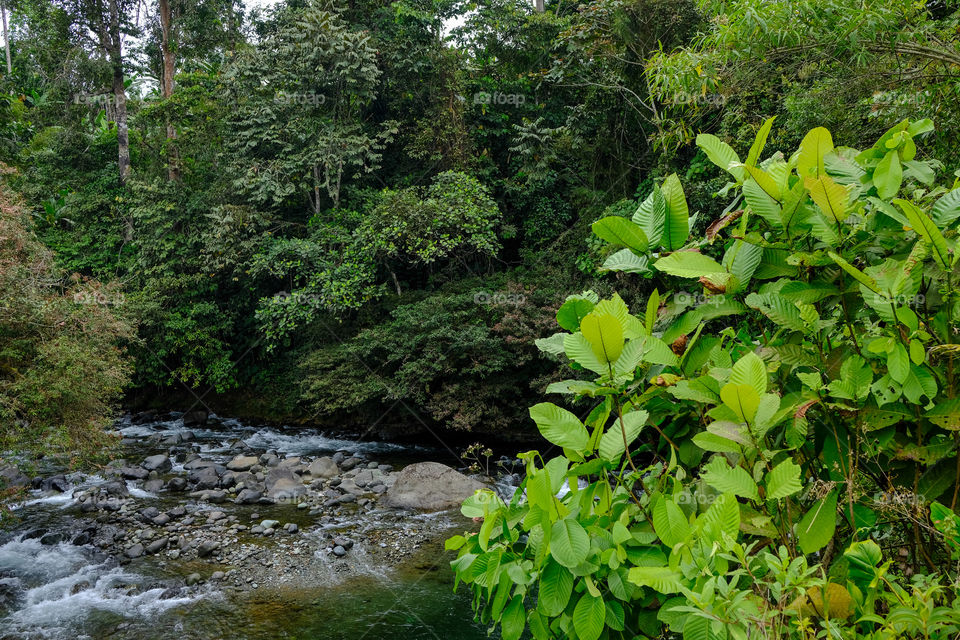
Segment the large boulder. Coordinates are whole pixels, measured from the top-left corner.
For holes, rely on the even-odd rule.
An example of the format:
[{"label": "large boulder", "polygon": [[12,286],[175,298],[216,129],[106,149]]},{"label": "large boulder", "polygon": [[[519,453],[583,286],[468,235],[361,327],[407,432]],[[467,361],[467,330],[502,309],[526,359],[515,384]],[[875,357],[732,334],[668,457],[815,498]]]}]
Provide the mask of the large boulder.
[{"label": "large boulder", "polygon": [[338,475],[339,471],[337,464],[331,457],[320,457],[311,462],[306,471],[312,478],[323,479],[329,479]]},{"label": "large boulder", "polygon": [[307,493],[307,489],[303,484],[301,479],[293,473],[290,469],[281,467],[274,467],[267,475],[264,482],[266,491],[265,490],[266,497],[278,502],[295,502]]},{"label": "large boulder", "polygon": [[381,501],[385,506],[415,510],[436,511],[457,507],[478,489],[484,488],[483,484],[462,474],[447,466],[436,462],[424,462],[410,465],[402,470],[391,488],[386,493]]},{"label": "large boulder", "polygon": [[207,423],[209,416],[209,412],[204,409],[194,409],[183,414],[182,419],[183,425],[187,427],[192,426],[199,426],[204,425]]}]

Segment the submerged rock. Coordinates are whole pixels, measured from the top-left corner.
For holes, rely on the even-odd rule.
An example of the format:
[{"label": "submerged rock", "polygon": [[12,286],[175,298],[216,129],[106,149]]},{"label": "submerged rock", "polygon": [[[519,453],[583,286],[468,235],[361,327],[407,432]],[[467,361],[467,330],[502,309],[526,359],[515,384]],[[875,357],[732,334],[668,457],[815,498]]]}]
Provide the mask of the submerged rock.
[{"label": "submerged rock", "polygon": [[393,486],[388,490],[381,501],[385,506],[417,510],[437,511],[457,507],[477,490],[485,487],[482,483],[466,476],[443,464],[434,462],[423,462],[410,465],[402,470]]}]

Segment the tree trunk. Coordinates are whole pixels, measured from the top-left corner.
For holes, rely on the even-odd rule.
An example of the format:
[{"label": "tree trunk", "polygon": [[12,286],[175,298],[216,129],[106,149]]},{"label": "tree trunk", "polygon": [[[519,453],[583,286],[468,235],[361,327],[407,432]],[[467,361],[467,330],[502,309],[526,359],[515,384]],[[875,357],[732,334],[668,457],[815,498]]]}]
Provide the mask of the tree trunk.
[{"label": "tree trunk", "polygon": [[109,0],[109,31],[107,35],[108,53],[112,69],[112,86],[115,102],[118,145],[118,154],[119,176],[121,184],[125,184],[131,172],[127,110],[123,71],[121,21],[118,0]]},{"label": "tree trunk", "polygon": [[535,9],[537,12],[541,12],[541,13],[545,11],[544,0],[535,0]]},{"label": "tree trunk", "polygon": [[[168,100],[173,94],[173,83],[175,72],[175,55],[170,46],[170,39],[172,18],[169,0],[159,0],[159,11],[161,23],[162,38],[161,42],[162,62],[162,96]],[[168,121],[166,127],[168,154],[168,178],[172,181],[179,180],[180,175],[178,150],[176,144],[176,131],[173,125]]]},{"label": "tree trunk", "polygon": [[5,45],[6,63],[8,75],[12,74],[11,50],[5,4],[0,1],[0,18],[2,18],[2,22],[3,34]]}]

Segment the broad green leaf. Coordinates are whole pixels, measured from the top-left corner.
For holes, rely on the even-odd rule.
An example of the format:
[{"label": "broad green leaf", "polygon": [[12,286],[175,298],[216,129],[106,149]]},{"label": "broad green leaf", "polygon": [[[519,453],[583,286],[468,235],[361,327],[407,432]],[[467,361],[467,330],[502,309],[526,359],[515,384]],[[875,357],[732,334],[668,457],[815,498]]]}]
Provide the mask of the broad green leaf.
[{"label": "broad green leaf", "polygon": [[887,362],[889,375],[897,382],[903,384],[907,379],[910,373],[910,365],[908,353],[902,344],[897,343],[892,346],[891,350],[888,354]]},{"label": "broad green leaf", "polygon": [[764,480],[766,494],[765,499],[772,500],[784,498],[799,492],[802,488],[800,480],[801,471],[801,467],[788,458],[776,466],[767,473]]},{"label": "broad green leaf", "polygon": [[523,598],[519,595],[514,597],[504,611],[501,618],[501,633],[503,640],[518,640],[522,634],[526,623],[526,613],[523,604]]},{"label": "broad green leaf", "polygon": [[781,204],[781,197],[780,188],[772,177],[767,173],[758,167],[746,166],[745,169],[758,186],[768,197],[779,205]]},{"label": "broad green leaf", "polygon": [[561,328],[573,332],[579,330],[581,320],[592,312],[595,306],[595,302],[580,296],[569,296],[557,312],[556,317],[557,321]]},{"label": "broad green leaf", "polygon": [[651,195],[641,204],[631,220],[643,230],[650,247],[660,246],[664,235],[668,206],[666,199],[660,188],[655,186]]},{"label": "broad green leaf", "polygon": [[613,245],[626,247],[642,253],[648,250],[648,238],[640,226],[625,218],[617,216],[608,216],[593,223],[592,228],[594,234]]},{"label": "broad green leaf", "polygon": [[931,246],[934,259],[943,269],[947,270],[951,268],[952,262],[946,241],[940,231],[928,215],[911,202],[901,199],[895,199],[894,203],[900,206],[909,221],[912,228],[927,244]]},{"label": "broad green leaf", "polygon": [[824,156],[834,150],[832,137],[829,131],[821,126],[808,132],[801,143],[797,161],[797,172],[801,179],[811,175],[816,176],[825,175]]},{"label": "broad green leaf", "polygon": [[825,173],[816,178],[808,177],[804,183],[809,192],[810,197],[834,224],[840,224],[847,216],[850,194],[848,188],[838,184]]},{"label": "broad green leaf", "polygon": [[757,484],[746,469],[739,467],[731,467],[723,456],[716,456],[703,469],[701,476],[706,483],[722,493],[731,493],[737,496],[759,502],[759,496]]},{"label": "broad green leaf", "polygon": [[666,178],[661,186],[661,191],[666,202],[667,208],[664,225],[664,230],[661,240],[662,246],[669,251],[674,251],[682,247],[686,241],[689,233],[689,212],[682,186],[676,174],[672,174]]},{"label": "broad green leaf", "polygon": [[751,293],[746,297],[745,301],[748,306],[758,310],[778,325],[794,331],[805,333],[812,333],[815,328],[809,326],[803,319],[797,306],[776,294],[763,294]]},{"label": "broad green leaf", "polygon": [[724,533],[735,539],[740,529],[740,506],[733,493],[723,493],[717,498],[704,514],[697,519],[696,524],[702,528],[709,525],[715,526]]},{"label": "broad green leaf", "polygon": [[597,359],[604,364],[616,362],[623,350],[624,342],[623,328],[617,318],[607,313],[599,313],[595,310],[582,319],[580,327],[581,332],[590,344]]},{"label": "broad green leaf", "polygon": [[630,569],[628,578],[631,583],[644,587],[648,587],[659,593],[664,594],[676,593],[680,592],[682,585],[682,574],[679,574],[669,567],[635,567]]},{"label": "broad green leaf", "polygon": [[939,198],[932,208],[932,216],[934,221],[939,228],[944,229],[960,217],[960,188],[956,188]]},{"label": "broad green leaf", "polygon": [[[723,265],[730,273],[736,277],[738,282],[737,291],[743,290],[749,282],[760,263],[763,255],[763,248],[737,239],[724,255]],[[729,291],[729,293],[736,293],[736,291]]]},{"label": "broad green leaf", "polygon": [[564,351],[568,358],[585,368],[598,374],[605,374],[609,372],[608,366],[599,360],[595,354],[592,345],[582,333],[575,333],[564,335]]},{"label": "broad green leaf", "polygon": [[767,373],[766,366],[761,358],[754,352],[749,352],[740,358],[734,365],[732,369],[729,381],[734,384],[751,386],[759,396],[767,392]]},{"label": "broad green leaf", "polygon": [[888,200],[892,198],[899,192],[902,182],[903,174],[898,151],[894,149],[887,152],[874,171],[873,180],[878,195],[881,199]]},{"label": "broad green leaf", "polygon": [[540,403],[530,408],[529,412],[531,417],[536,423],[541,435],[550,442],[561,447],[581,451],[587,447],[589,435],[585,427],[574,414],[551,403]]},{"label": "broad green leaf", "polygon": [[535,340],[535,344],[539,350],[552,355],[559,356],[565,354],[565,339],[568,333],[559,332],[547,338],[543,338]]},{"label": "broad green leaf", "polygon": [[606,609],[603,598],[594,596],[585,592],[575,607],[573,615],[573,624],[576,631],[578,640],[597,640],[605,629]]},{"label": "broad green leaf", "polygon": [[629,412],[623,416],[623,426],[618,418],[614,420],[600,440],[599,454],[603,459],[614,462],[619,460],[625,453],[624,437],[628,447],[638,437],[649,416],[647,412],[643,410]]},{"label": "broad green leaf", "polygon": [[553,523],[550,533],[550,553],[555,560],[565,567],[574,568],[586,560],[590,550],[590,541],[587,533],[582,526],[575,520],[568,518]]},{"label": "broad green leaf", "polygon": [[598,270],[640,274],[646,273],[650,271],[649,264],[649,259],[645,256],[638,256],[630,249],[623,249],[609,256]]},{"label": "broad green leaf", "polygon": [[781,226],[784,216],[782,208],[775,199],[768,195],[755,180],[749,180],[743,184],[742,193],[745,201],[751,212],[761,217],[769,224],[775,228]]},{"label": "broad green leaf", "polygon": [[646,308],[644,319],[644,326],[647,336],[651,334],[657,319],[658,312],[660,304],[660,298],[658,290],[656,288],[648,298]]},{"label": "broad green leaf", "polygon": [[833,537],[836,529],[836,512],[838,492],[835,488],[823,499],[815,502],[797,525],[796,530],[797,537],[800,547],[804,554],[809,554],[818,551],[827,545]]},{"label": "broad green leaf", "polygon": [[724,268],[712,258],[695,251],[677,251],[657,260],[653,266],[658,270],[673,276],[696,279],[712,273],[725,273]]},{"label": "broad green leaf", "polygon": [[671,548],[677,544],[684,541],[689,537],[691,530],[688,520],[678,505],[668,498],[663,497],[654,504],[652,516],[654,529],[657,535],[664,544]]},{"label": "broad green leaf", "polygon": [[728,383],[722,387],[720,393],[721,399],[726,406],[730,409],[744,422],[752,423],[760,403],[760,396],[757,392],[754,387],[744,384]]},{"label": "broad green leaf", "polygon": [[696,144],[707,156],[712,163],[731,174],[738,182],[742,182],[744,177],[744,171],[737,154],[731,147],[714,136],[710,134],[699,134],[696,139]]},{"label": "broad green leaf", "polygon": [[932,409],[923,414],[929,421],[944,429],[952,431],[960,431],[960,398],[956,398],[937,403]]},{"label": "broad green leaf", "polygon": [[741,453],[742,447],[735,442],[727,438],[717,434],[709,432],[700,432],[691,437],[694,444],[705,451],[723,453]]},{"label": "broad green leaf", "polygon": [[537,608],[543,613],[550,617],[558,616],[566,608],[573,590],[574,578],[568,569],[552,560],[548,560],[546,565],[540,577]]}]

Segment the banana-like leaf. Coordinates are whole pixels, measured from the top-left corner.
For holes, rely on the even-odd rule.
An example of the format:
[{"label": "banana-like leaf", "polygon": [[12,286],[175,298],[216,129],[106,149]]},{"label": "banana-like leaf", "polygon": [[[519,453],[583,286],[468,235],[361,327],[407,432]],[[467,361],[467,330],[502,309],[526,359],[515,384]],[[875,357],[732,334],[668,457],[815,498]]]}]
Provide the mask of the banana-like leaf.
[{"label": "banana-like leaf", "polygon": [[609,271],[639,274],[648,273],[650,270],[649,259],[645,256],[638,256],[632,249],[622,249],[608,257],[599,269],[601,271]]},{"label": "banana-like leaf", "polygon": [[657,260],[653,266],[658,270],[667,274],[687,278],[694,278],[698,279],[702,276],[717,273],[726,273],[725,269],[710,257],[694,251],[677,251]]},{"label": "banana-like leaf", "polygon": [[932,209],[933,217],[934,221],[938,227],[945,228],[955,221],[960,215],[960,187],[947,193],[937,200]]},{"label": "banana-like leaf", "polygon": [[622,352],[625,341],[620,321],[612,315],[594,311],[582,319],[580,326],[581,332],[590,344],[597,359],[604,364],[616,362]]},{"label": "banana-like leaf", "polygon": [[745,164],[746,167],[755,167],[764,148],[771,129],[776,116],[767,119],[760,128],[750,149]]},{"label": "banana-like leaf", "polygon": [[898,151],[894,149],[887,152],[874,171],[873,180],[878,195],[881,199],[888,200],[898,193],[902,184],[903,176],[902,168]]},{"label": "banana-like leaf", "polygon": [[689,234],[689,212],[682,186],[676,174],[672,174],[666,178],[661,186],[661,191],[667,205],[664,227],[661,243],[664,248],[670,251],[674,251],[682,247],[685,243]]},{"label": "banana-like leaf", "polygon": [[816,178],[807,177],[804,184],[809,191],[810,196],[821,210],[826,214],[828,218],[838,224],[844,220],[847,216],[850,194],[848,188],[837,183],[829,175],[823,174]]}]

